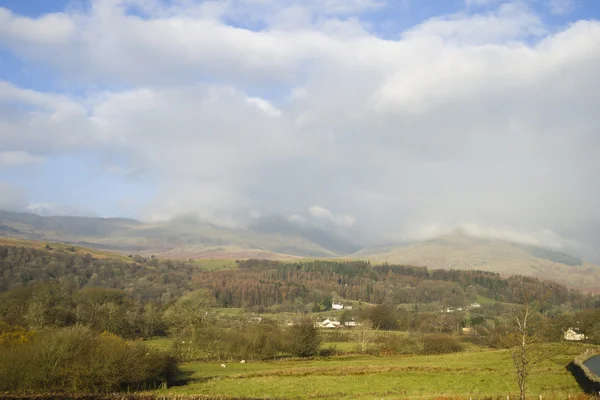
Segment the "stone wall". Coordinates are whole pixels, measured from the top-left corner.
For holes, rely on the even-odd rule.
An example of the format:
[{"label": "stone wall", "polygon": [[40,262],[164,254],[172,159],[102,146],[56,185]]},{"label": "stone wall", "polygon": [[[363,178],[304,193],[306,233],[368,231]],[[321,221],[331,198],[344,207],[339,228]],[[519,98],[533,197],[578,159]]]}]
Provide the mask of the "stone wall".
[{"label": "stone wall", "polygon": [[600,355],[600,351],[588,349],[583,353],[576,357],[573,362],[569,365],[569,369],[572,373],[583,390],[587,393],[592,393],[596,394],[600,393],[600,377],[593,373],[584,363],[593,356]]}]

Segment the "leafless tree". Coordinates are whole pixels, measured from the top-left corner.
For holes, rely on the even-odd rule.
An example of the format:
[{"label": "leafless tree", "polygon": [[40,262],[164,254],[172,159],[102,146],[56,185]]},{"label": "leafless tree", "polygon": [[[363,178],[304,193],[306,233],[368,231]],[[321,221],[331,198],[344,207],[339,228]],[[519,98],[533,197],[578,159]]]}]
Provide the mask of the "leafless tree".
[{"label": "leafless tree", "polygon": [[541,360],[541,352],[538,345],[541,341],[540,332],[540,312],[544,301],[547,296],[537,299],[533,299],[524,288],[522,295],[522,300],[521,304],[515,305],[510,314],[515,330],[514,334],[509,336],[508,343],[512,349],[512,357],[517,377],[517,382],[519,387],[521,400],[526,400],[526,393],[528,378],[534,365]]},{"label": "leafless tree", "polygon": [[361,354],[365,354],[368,350],[369,346],[373,341],[375,337],[375,333],[373,329],[373,325],[370,320],[365,320],[353,328],[353,335],[356,342],[358,346],[357,346]]}]

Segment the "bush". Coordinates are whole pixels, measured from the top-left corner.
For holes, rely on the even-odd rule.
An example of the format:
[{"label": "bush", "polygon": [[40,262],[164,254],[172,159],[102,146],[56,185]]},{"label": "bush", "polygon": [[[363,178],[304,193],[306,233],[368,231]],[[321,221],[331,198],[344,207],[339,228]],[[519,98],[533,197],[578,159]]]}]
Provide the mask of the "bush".
[{"label": "bush", "polygon": [[43,331],[20,342],[13,342],[3,347],[0,352],[0,390],[13,391],[46,391],[85,392],[111,392],[128,389],[145,389],[159,386],[164,382],[173,382],[178,374],[176,363],[170,355],[149,350],[143,344],[130,344],[110,333],[96,334],[84,326]]},{"label": "bush", "polygon": [[423,344],[415,337],[406,337],[393,334],[382,336],[379,341],[380,347],[380,351],[382,355],[413,354],[420,354],[423,350]]},{"label": "bush", "polygon": [[322,357],[329,357],[339,355],[339,352],[336,346],[331,346],[329,347],[320,349],[318,354]]},{"label": "bush", "polygon": [[458,352],[463,351],[464,349],[463,345],[455,338],[451,336],[447,335],[428,335],[423,338],[423,354],[442,354]]},{"label": "bush", "polygon": [[310,318],[303,318],[288,329],[286,345],[288,351],[293,355],[299,357],[309,357],[317,354],[321,341],[318,330]]}]

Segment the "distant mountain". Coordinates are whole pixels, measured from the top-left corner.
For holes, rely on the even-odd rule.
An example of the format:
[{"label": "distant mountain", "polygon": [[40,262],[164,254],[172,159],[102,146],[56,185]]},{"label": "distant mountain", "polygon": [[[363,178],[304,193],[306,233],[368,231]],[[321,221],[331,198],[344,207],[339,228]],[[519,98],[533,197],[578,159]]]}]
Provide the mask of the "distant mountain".
[{"label": "distant mountain", "polygon": [[222,258],[288,258],[292,256],[315,257],[334,257],[356,251],[358,247],[331,233],[314,228],[295,227],[284,223],[276,218],[259,220],[248,230],[236,230],[221,228],[202,219],[185,215],[166,222],[154,223],[144,223],[133,219],[61,216],[40,216],[35,214],[0,211],[0,235],[16,238],[67,242],[124,253],[131,252],[169,257],[190,258],[203,258],[207,257]]},{"label": "distant mountain", "polygon": [[271,216],[258,219],[250,226],[251,230],[258,233],[266,234],[283,235],[296,237],[300,237],[306,240],[317,244],[337,254],[345,255],[358,251],[361,247],[347,239],[343,238],[342,236],[323,229],[309,226],[305,226],[294,223],[283,217],[277,216]]},{"label": "distant mountain", "polygon": [[585,262],[579,258],[558,251],[523,245],[500,240],[475,238],[460,234],[453,234],[415,244],[395,246],[386,246],[364,249],[347,257],[385,262],[392,264],[405,264],[444,269],[474,269],[491,271],[506,275],[527,275],[552,280],[582,289],[595,290],[600,289],[600,266]]}]

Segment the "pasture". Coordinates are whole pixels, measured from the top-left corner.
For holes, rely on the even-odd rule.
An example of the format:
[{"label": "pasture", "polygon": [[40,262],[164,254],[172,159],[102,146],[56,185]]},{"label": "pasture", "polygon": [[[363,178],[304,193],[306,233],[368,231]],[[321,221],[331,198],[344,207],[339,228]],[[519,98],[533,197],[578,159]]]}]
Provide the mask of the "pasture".
[{"label": "pasture", "polygon": [[[311,399],[427,399],[439,397],[477,398],[513,395],[518,392],[510,352],[506,350],[486,350],[477,348],[470,351],[445,355],[377,357],[371,356],[347,356],[330,358],[298,359],[267,362],[227,362],[227,368],[221,368],[220,362],[183,364],[182,369],[188,378],[188,384],[167,389],[166,394],[195,394],[268,398]],[[536,398],[541,394],[544,399],[565,399],[581,393],[581,389],[566,367],[583,348],[578,344],[550,344],[543,347],[545,358],[535,365],[530,378],[529,393]]]}]

